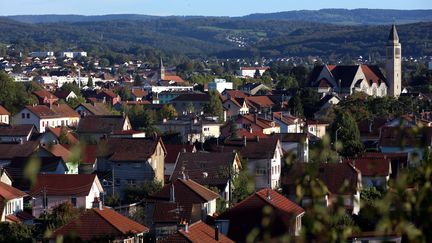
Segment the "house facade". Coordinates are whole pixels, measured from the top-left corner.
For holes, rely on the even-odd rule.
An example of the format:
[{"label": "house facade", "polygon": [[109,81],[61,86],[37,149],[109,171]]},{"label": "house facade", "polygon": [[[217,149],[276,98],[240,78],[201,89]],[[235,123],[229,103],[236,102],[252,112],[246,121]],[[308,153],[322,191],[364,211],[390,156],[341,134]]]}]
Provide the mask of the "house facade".
[{"label": "house facade", "polygon": [[9,120],[10,114],[4,107],[0,105],[0,124],[9,124],[10,122]]},{"label": "house facade", "polygon": [[74,174],[76,175],[68,174],[64,175],[46,174],[39,174],[37,177],[36,183],[32,188],[29,194],[34,198],[32,202],[33,208],[33,216],[39,217],[46,212],[49,212],[56,206],[69,201],[74,207],[87,209],[92,208],[93,202],[95,198],[99,198],[104,192],[101,184],[98,178],[95,174]]}]

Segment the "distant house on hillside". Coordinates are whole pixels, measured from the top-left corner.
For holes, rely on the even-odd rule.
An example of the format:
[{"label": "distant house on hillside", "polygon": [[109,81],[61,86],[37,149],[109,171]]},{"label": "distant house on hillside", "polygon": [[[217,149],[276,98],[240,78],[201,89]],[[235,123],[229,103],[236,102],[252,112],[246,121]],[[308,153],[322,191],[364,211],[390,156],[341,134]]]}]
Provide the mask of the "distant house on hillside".
[{"label": "distant house on hillside", "polygon": [[11,114],[2,106],[0,104],[0,124],[8,124],[10,123],[9,118]]},{"label": "distant house on hillside", "polygon": [[238,76],[252,78],[256,76],[257,73],[260,76],[262,76],[266,71],[270,69],[271,68],[267,67],[263,66],[265,67],[240,67],[240,69],[236,71]]},{"label": "distant house on hillside", "polygon": [[92,102],[94,103],[82,103],[75,108],[75,111],[82,117],[90,115],[112,115],[112,113],[107,106],[106,103],[96,102]]}]

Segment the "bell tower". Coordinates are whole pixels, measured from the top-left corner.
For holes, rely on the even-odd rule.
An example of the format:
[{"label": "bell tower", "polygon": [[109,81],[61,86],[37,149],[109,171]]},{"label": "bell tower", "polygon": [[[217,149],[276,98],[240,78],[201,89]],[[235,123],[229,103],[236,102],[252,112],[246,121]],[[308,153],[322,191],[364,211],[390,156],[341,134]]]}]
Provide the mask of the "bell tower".
[{"label": "bell tower", "polygon": [[160,66],[159,64],[160,69],[159,71],[160,79],[163,80],[165,79],[165,68],[163,64],[162,58],[160,58]]},{"label": "bell tower", "polygon": [[386,48],[386,73],[388,85],[387,95],[395,97],[399,97],[401,93],[401,81],[402,77],[401,60],[402,57],[401,52],[401,46],[395,24],[393,25],[390,31]]}]

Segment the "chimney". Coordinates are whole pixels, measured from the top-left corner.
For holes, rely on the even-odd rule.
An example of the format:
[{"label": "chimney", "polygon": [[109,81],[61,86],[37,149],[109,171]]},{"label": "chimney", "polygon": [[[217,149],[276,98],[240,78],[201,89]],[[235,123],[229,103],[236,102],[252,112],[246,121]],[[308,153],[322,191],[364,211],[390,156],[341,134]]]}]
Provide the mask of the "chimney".
[{"label": "chimney", "polygon": [[218,241],[219,241],[219,226],[216,226],[215,229],[215,240]]},{"label": "chimney", "polygon": [[243,145],[245,148],[247,144],[247,140],[246,136],[243,136]]},{"label": "chimney", "polygon": [[257,123],[258,115],[256,112],[254,115],[254,119],[255,125]]},{"label": "chimney", "polygon": [[175,194],[174,183],[171,184],[170,193],[170,202],[175,202]]},{"label": "chimney", "polygon": [[268,200],[272,200],[271,193],[270,194],[270,190],[271,189],[267,188],[267,198]]}]

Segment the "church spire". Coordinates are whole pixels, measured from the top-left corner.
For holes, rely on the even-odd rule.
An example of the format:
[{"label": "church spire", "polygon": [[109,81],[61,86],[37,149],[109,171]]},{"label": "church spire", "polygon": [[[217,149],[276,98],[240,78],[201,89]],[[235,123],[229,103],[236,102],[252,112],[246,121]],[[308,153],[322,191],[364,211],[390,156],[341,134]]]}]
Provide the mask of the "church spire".
[{"label": "church spire", "polygon": [[163,80],[165,79],[165,69],[163,63],[162,56],[160,59],[160,79]]},{"label": "church spire", "polygon": [[388,41],[390,43],[399,43],[399,38],[396,28],[396,26],[397,25],[393,24],[389,34]]}]

